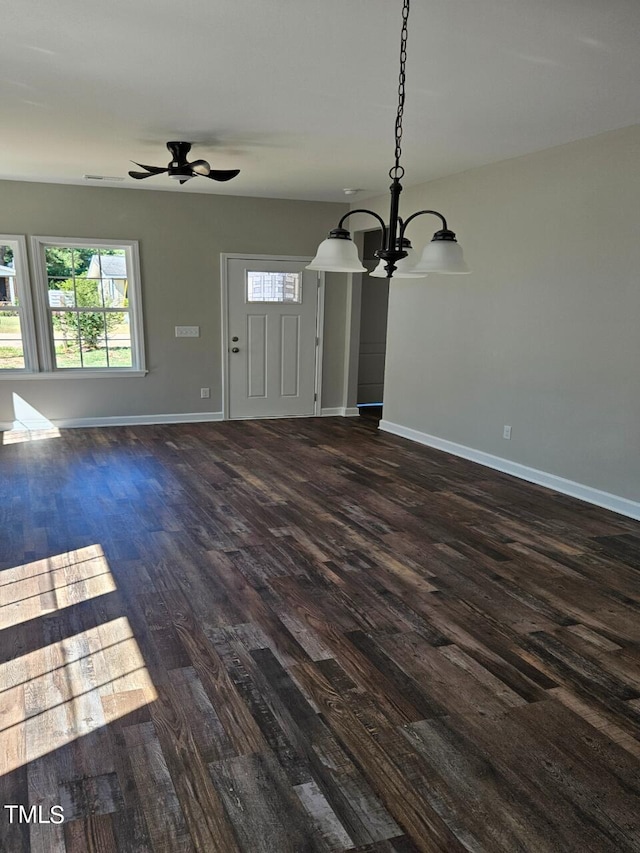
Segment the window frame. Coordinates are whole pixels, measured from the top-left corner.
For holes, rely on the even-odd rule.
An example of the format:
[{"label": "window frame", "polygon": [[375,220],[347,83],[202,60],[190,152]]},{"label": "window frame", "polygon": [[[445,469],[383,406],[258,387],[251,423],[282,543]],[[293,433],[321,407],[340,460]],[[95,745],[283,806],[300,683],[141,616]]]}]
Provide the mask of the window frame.
[{"label": "window frame", "polygon": [[22,378],[38,372],[39,368],[38,352],[32,296],[32,292],[27,253],[26,239],[24,235],[16,235],[0,234],[0,244],[11,246],[14,252],[14,267],[16,271],[16,290],[19,300],[19,304],[13,308],[19,315],[23,349],[24,367],[16,368],[0,368],[0,379],[12,377]]},{"label": "window frame", "polygon": [[[138,241],[63,237],[32,236],[31,241],[35,286],[36,312],[35,318],[40,344],[40,377],[82,377],[86,378],[136,376],[143,376],[147,374],[143,331],[142,298]],[[132,367],[57,367],[55,359],[55,350],[52,318],[48,297],[48,277],[45,250],[50,247],[71,248],[80,247],[114,249],[124,249],[127,264],[132,363]]]}]

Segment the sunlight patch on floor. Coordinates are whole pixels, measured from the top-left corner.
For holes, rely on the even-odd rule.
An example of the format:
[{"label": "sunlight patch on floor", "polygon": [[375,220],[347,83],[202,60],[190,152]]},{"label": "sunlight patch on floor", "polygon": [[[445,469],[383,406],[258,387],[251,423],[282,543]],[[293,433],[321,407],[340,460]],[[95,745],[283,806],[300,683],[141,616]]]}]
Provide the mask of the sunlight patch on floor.
[{"label": "sunlight patch on floor", "polygon": [[53,556],[45,559],[14,567],[0,572],[0,630],[105,594],[116,590],[116,585],[101,546],[94,545]]},{"label": "sunlight patch on floor", "polygon": [[58,428],[53,427],[50,429],[38,429],[38,430],[19,428],[14,428],[10,430],[6,430],[0,434],[0,443],[7,445],[38,441],[60,437],[60,432]]},{"label": "sunlight patch on floor", "polygon": [[0,776],[10,772],[110,723],[155,700],[157,695],[127,617],[120,617],[4,663],[0,667]]}]

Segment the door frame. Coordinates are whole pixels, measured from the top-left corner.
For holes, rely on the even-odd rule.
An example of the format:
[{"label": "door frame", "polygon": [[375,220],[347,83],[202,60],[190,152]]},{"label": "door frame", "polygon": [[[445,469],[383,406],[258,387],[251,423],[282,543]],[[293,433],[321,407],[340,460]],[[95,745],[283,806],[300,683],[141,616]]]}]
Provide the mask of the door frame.
[{"label": "door frame", "polygon": [[[229,323],[228,308],[229,264],[230,260],[301,262],[311,263],[313,257],[303,256],[271,255],[247,253],[220,253],[220,259],[221,269],[220,273],[221,289],[221,336],[222,394],[222,420],[229,420]],[[321,416],[322,369],[323,353],[324,318],[325,276],[324,272],[317,272],[318,287],[317,292],[316,327],[316,344],[315,389],[314,416]]]}]

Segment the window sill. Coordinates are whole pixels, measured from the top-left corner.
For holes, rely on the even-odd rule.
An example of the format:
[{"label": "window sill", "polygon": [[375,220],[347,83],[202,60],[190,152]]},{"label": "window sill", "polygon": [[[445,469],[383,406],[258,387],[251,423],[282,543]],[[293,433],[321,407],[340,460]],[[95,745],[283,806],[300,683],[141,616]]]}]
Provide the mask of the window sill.
[{"label": "window sill", "polygon": [[4,371],[0,372],[0,381],[5,380],[40,380],[63,379],[130,378],[141,378],[147,376],[148,370],[137,370],[129,369],[111,370],[107,369],[99,370],[89,370],[69,368],[52,372],[32,372]]}]

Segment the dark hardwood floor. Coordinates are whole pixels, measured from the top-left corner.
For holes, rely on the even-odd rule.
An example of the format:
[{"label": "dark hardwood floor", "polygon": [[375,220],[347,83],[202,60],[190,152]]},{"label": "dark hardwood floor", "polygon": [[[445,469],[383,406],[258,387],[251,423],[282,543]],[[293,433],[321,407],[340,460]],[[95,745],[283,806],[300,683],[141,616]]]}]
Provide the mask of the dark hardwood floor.
[{"label": "dark hardwood floor", "polygon": [[27,823],[16,809],[0,809],[0,851],[42,853],[297,853],[353,850],[359,853],[640,852],[640,524],[378,431],[367,419],[303,419],[70,431],[37,442],[6,435],[0,451],[0,805],[40,806],[43,821],[62,805],[65,823]]}]

